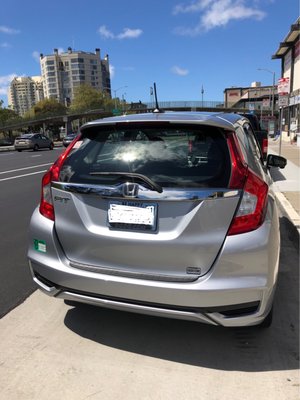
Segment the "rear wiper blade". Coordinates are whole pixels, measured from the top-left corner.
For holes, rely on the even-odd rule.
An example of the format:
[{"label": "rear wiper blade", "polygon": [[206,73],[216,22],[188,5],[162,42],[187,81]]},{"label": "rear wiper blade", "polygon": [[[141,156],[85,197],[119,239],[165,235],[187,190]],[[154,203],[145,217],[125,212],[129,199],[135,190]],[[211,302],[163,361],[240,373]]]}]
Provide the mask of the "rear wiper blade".
[{"label": "rear wiper blade", "polygon": [[96,175],[113,176],[111,175],[123,176],[131,178],[136,178],[141,180],[148,184],[150,187],[159,193],[161,193],[163,192],[163,188],[152,180],[146,176],[141,174],[128,172],[91,172],[90,175]]}]

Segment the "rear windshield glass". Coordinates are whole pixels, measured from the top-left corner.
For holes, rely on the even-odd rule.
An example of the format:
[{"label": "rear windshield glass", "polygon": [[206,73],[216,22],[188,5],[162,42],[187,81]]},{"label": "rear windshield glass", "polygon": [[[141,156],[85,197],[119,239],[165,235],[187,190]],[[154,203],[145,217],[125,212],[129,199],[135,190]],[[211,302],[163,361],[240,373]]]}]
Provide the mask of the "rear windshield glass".
[{"label": "rear windshield glass", "polygon": [[19,139],[29,139],[33,137],[35,135],[33,134],[24,134],[16,138]]},{"label": "rear windshield glass", "polygon": [[141,174],[163,187],[177,187],[181,188],[194,187],[227,187],[231,171],[229,154],[224,133],[221,129],[208,126],[197,127],[193,126],[137,126],[129,125],[122,127],[94,127],[85,131],[81,145],[74,149],[66,159],[61,169],[59,179],[65,182],[106,185],[114,185],[128,181],[132,181],[147,187],[147,182],[129,174]]}]

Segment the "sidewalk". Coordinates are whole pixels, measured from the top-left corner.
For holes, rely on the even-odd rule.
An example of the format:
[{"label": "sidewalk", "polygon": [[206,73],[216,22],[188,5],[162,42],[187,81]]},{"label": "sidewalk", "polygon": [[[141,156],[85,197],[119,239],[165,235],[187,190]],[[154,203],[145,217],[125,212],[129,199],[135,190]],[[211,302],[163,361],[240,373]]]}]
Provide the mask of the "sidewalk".
[{"label": "sidewalk", "polygon": [[[281,144],[281,155],[287,159],[287,166],[283,169],[272,169],[271,174],[274,181],[274,186],[278,202],[283,213],[289,218],[300,234],[300,147],[295,144],[291,144],[283,141]],[[279,140],[275,141],[269,137],[269,154],[279,154],[280,150],[280,145]]]}]

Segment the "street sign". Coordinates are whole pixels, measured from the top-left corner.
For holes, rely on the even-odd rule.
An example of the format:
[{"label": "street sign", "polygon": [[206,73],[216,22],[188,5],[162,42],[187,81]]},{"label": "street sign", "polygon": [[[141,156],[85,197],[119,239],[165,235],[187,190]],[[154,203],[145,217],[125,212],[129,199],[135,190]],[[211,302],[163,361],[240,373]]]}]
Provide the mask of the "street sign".
[{"label": "street sign", "polygon": [[288,96],[279,96],[278,99],[278,106],[281,107],[287,107],[289,103],[289,99]]},{"label": "street sign", "polygon": [[121,110],[119,109],[113,109],[112,111],[113,115],[117,115],[116,116],[121,114]]},{"label": "street sign", "polygon": [[285,77],[287,78],[282,78],[278,80],[278,95],[281,96],[285,96],[289,94],[290,92],[290,82],[289,77]]},{"label": "street sign", "polygon": [[264,98],[262,101],[262,106],[265,108],[269,108],[270,106],[270,99],[268,98]]}]

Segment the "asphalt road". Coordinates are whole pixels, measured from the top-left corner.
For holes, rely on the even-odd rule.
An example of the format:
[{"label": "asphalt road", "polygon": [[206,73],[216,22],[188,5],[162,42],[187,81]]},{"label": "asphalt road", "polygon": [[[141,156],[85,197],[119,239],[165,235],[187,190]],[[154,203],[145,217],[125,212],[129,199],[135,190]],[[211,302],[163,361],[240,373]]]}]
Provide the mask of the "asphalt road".
[{"label": "asphalt road", "polygon": [[20,153],[13,151],[0,153],[0,264],[0,318],[13,308],[20,303],[31,293],[35,290],[29,271],[26,257],[27,247],[27,230],[32,212],[39,202],[40,192],[40,184],[43,174],[64,149],[62,148],[56,148],[52,151],[46,150],[41,150],[37,152],[27,151]]}]

